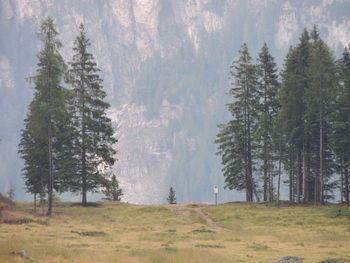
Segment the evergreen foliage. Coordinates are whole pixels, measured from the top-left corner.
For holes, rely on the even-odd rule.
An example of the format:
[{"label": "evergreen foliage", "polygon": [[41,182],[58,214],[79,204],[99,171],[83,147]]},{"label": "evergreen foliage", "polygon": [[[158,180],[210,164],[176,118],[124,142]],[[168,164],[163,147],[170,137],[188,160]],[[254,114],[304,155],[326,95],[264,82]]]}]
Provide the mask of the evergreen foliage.
[{"label": "evergreen foliage", "polygon": [[115,162],[114,154],[117,152],[111,147],[118,141],[113,136],[114,132],[112,127],[110,118],[107,117],[106,111],[110,106],[105,100],[106,95],[102,85],[102,80],[99,75],[99,70],[95,62],[92,54],[87,51],[90,44],[83,25],[81,25],[79,35],[75,40],[73,49],[74,53],[72,61],[70,63],[69,80],[73,88],[72,90],[73,94],[71,104],[73,114],[74,134],[73,141],[76,164],[76,175],[74,182],[70,185],[73,192],[81,191],[82,195],[82,203],[85,207],[87,203],[87,191],[96,191],[104,184],[107,172]]},{"label": "evergreen foliage", "polygon": [[[288,175],[289,199],[293,202],[317,202],[321,204],[334,197],[334,191],[340,181],[341,200],[349,202],[349,179],[348,170],[350,153],[349,148],[350,84],[350,54],[346,48],[338,65],[329,47],[320,37],[317,27],[315,25],[310,34],[305,28],[300,36],[298,45],[290,48],[285,59],[281,75],[281,84],[279,84],[276,65],[265,44],[259,53],[256,66],[252,63],[246,45],[242,46],[239,60],[232,65],[233,88],[229,90],[234,102],[228,105],[233,118],[228,123],[220,126],[216,141],[218,145],[218,153],[221,157],[226,185],[229,189],[247,190],[247,201],[252,201],[252,194],[259,193],[262,186],[263,201],[274,201],[275,195],[279,201],[281,179],[284,170]],[[257,172],[261,172],[261,181],[257,180]],[[334,180],[334,176],[340,173],[340,180]],[[274,178],[278,174],[277,188]],[[250,180],[253,188],[249,190]]]},{"label": "evergreen foliage", "polygon": [[349,48],[346,47],[339,62],[340,70],[339,79],[340,77],[339,87],[337,91],[333,114],[334,123],[333,126],[332,143],[336,158],[337,166],[336,164],[337,171],[340,175],[340,195],[341,201],[350,204],[349,195],[350,182],[349,179],[350,145],[350,53]]},{"label": "evergreen foliage", "polygon": [[[215,142],[222,162],[226,188],[245,191],[247,201],[259,201],[261,192],[264,201],[279,200],[281,179],[284,171],[288,175],[289,199],[293,202],[317,202],[321,204],[333,198],[335,189],[339,188],[341,200],[349,204],[350,184],[349,176],[350,154],[350,51],[346,47],[340,60],[336,61],[331,50],[321,38],[316,25],[310,33],[305,29],[300,36],[298,45],[290,48],[286,56],[281,74],[281,83],[279,83],[277,66],[265,43],[262,48],[254,65],[247,46],[243,44],[239,52],[239,58],[231,64],[231,86],[229,93],[232,99],[227,108],[233,117],[225,124],[221,124]],[[110,105],[106,101],[106,96],[93,55],[88,51],[90,43],[82,24],[73,48],[74,54],[68,70],[59,52],[62,45],[58,39],[58,33],[52,19],[48,18],[42,22],[39,35],[42,42],[42,49],[38,56],[37,74],[29,79],[34,83],[34,96],[28,108],[19,145],[19,153],[24,161],[23,176],[27,191],[34,194],[35,208],[37,194],[42,201],[47,196],[48,209],[47,214],[51,216],[54,190],[59,193],[66,191],[78,192],[82,194],[82,204],[87,206],[87,193],[102,189],[108,199],[120,201],[122,194],[117,178],[111,172],[116,152],[112,147],[116,142],[111,122],[106,113]],[[171,205],[176,203],[175,190],[171,186],[167,200]],[[73,87],[69,90],[63,86],[63,77]],[[277,187],[274,178],[278,174]]]},{"label": "evergreen foliage", "polygon": [[170,186],[169,193],[167,200],[169,204],[176,204],[176,200],[175,191],[172,186],[171,188]]},{"label": "evergreen foliage", "polygon": [[305,109],[304,94],[309,85],[307,71],[308,73],[308,67],[310,50],[309,35],[308,31],[305,29],[301,35],[298,46],[294,48],[291,47],[287,55],[282,73],[282,84],[280,96],[280,102],[281,106],[280,115],[280,119],[283,131],[288,141],[288,146],[292,161],[290,163],[290,173],[289,177],[290,189],[290,199],[299,202],[301,202],[303,173],[303,164],[305,165],[306,156],[305,119]]},{"label": "evergreen foliage", "polygon": [[72,129],[70,119],[70,115],[67,107],[68,91],[62,85],[63,77],[66,67],[59,50],[62,46],[61,42],[57,39],[58,35],[55,25],[52,19],[49,17],[41,23],[41,30],[39,34],[42,42],[42,50],[38,56],[39,61],[38,64],[37,74],[30,79],[34,82],[34,87],[35,91],[33,99],[29,106],[28,112],[21,135],[21,140],[19,146],[19,152],[25,163],[23,170],[23,174],[27,191],[34,194],[39,194],[44,196],[46,192],[48,196],[48,209],[47,214],[51,216],[52,208],[52,200],[53,190],[64,191],[67,186],[63,180],[71,174],[71,165],[72,156],[70,140]]},{"label": "evergreen foliage", "polygon": [[231,67],[232,87],[228,93],[234,98],[232,103],[228,104],[229,110],[233,118],[228,124],[219,126],[220,130],[215,141],[218,145],[219,150],[218,154],[222,156],[223,171],[225,178],[227,189],[246,190],[246,201],[253,201],[255,195],[256,200],[259,200],[256,190],[256,183],[253,177],[253,173],[254,165],[253,160],[256,154],[256,140],[253,138],[257,128],[256,124],[258,116],[257,109],[259,100],[257,86],[257,67],[252,64],[247,45],[243,44],[239,52],[240,56],[238,60],[233,62]]},{"label": "evergreen foliage", "polygon": [[274,135],[274,124],[278,109],[277,97],[279,86],[277,71],[277,66],[265,42],[261,50],[258,59],[258,94],[260,98],[260,102],[257,109],[258,115],[257,129],[258,149],[258,158],[262,160],[261,168],[263,175],[263,201],[273,201],[273,180],[275,173],[275,169],[276,149]]},{"label": "evergreen foliage", "polygon": [[305,93],[304,100],[306,105],[305,110],[306,122],[310,132],[307,134],[308,144],[310,150],[309,172],[312,176],[308,176],[310,182],[314,185],[313,193],[308,194],[307,185],[305,185],[306,194],[305,201],[313,200],[322,203],[332,197],[332,191],[333,187],[329,185],[331,176],[333,174],[334,158],[330,142],[333,127],[332,126],[333,120],[332,118],[333,106],[335,102],[335,94],[337,93],[338,79],[336,64],[331,51],[324,41],[319,38],[319,34],[315,26],[311,34],[312,38],[308,73],[309,83],[309,87]]},{"label": "evergreen foliage", "polygon": [[105,189],[102,191],[105,195],[108,200],[115,201],[121,201],[121,196],[123,195],[122,190],[119,186],[119,183],[115,175],[116,174],[113,174],[110,180],[107,181],[105,185]]}]

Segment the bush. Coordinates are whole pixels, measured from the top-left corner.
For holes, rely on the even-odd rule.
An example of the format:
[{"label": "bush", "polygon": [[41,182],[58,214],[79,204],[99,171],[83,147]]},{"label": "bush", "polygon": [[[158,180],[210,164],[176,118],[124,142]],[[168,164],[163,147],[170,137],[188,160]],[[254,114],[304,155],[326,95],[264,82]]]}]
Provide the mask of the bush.
[{"label": "bush", "polygon": [[199,228],[201,229],[196,229],[190,232],[195,233],[217,233],[214,231],[209,229],[203,228]]},{"label": "bush", "polygon": [[257,251],[262,250],[267,250],[271,248],[269,246],[257,243],[254,243],[251,245],[247,247]]}]

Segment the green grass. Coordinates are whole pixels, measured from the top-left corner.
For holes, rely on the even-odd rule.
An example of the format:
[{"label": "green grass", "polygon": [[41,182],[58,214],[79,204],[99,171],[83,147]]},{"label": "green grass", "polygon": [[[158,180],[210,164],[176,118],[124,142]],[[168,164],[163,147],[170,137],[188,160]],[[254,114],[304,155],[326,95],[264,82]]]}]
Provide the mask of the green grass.
[{"label": "green grass", "polygon": [[228,262],[265,263],[272,262],[281,256],[292,255],[304,258],[306,263],[340,263],[350,257],[350,230],[349,207],[341,206],[309,207],[267,207],[258,205],[236,204],[227,204],[216,207],[212,206],[202,208],[204,213],[210,216],[221,228],[214,228],[206,225],[206,220],[190,207],[178,208],[183,211],[190,210],[180,215],[162,205],[143,206],[106,202],[95,206],[83,207],[69,203],[61,203],[54,209],[60,213],[48,218],[25,212],[32,207],[30,203],[18,203],[14,210],[3,211],[3,220],[21,223],[0,223],[0,262],[27,262],[27,260],[10,252],[26,249],[35,262],[71,263],[114,262],[148,263],[167,262],[175,263],[214,262]]}]

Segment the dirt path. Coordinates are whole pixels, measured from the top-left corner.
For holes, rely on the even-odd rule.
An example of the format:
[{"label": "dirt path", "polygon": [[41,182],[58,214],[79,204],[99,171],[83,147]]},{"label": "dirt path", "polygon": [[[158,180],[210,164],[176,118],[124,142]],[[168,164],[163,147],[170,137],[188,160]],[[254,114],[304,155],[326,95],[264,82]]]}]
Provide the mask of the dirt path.
[{"label": "dirt path", "polygon": [[210,217],[206,214],[204,213],[202,209],[208,206],[208,205],[197,203],[184,203],[186,204],[171,205],[167,205],[167,208],[173,211],[179,216],[185,218],[189,218],[192,212],[196,213],[205,221],[207,226],[217,229],[223,230],[227,230],[219,225]]},{"label": "dirt path", "polygon": [[207,215],[202,211],[203,207],[197,207],[199,208],[194,208],[193,211],[195,211],[205,220],[207,225],[213,228],[218,229],[224,230],[225,228],[222,227],[215,222],[212,218]]}]

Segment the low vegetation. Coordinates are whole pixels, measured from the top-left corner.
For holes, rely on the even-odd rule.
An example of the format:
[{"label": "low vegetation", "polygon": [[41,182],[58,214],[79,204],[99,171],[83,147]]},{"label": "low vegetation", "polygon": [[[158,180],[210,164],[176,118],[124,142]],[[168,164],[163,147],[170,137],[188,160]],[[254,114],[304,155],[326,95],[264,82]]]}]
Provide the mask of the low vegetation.
[{"label": "low vegetation", "polygon": [[[335,262],[349,262],[350,254],[350,220],[348,216],[350,208],[345,206],[306,207],[299,206],[289,207],[274,207],[233,203],[217,206],[184,206],[177,209],[189,209],[193,213],[176,213],[171,205],[143,206],[124,204],[117,202],[103,202],[96,206],[81,207],[71,203],[61,203],[56,207],[57,212],[49,219],[45,216],[30,213],[31,203],[17,203],[15,207],[4,209],[0,225],[0,262],[28,262],[16,252],[24,250],[29,253],[34,262],[65,262],[73,263],[106,262],[156,263],[165,262],[180,263],[205,262],[224,262],[269,263],[283,256],[298,256],[304,258],[306,263]],[[203,213],[213,219],[220,228],[216,228],[206,225],[206,220],[191,215],[198,214],[194,209],[202,209]],[[8,224],[9,221],[20,221],[25,218],[26,222],[19,224]]]}]

